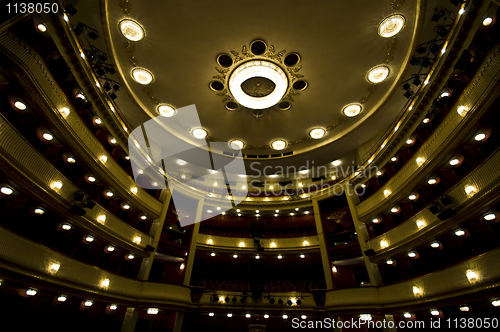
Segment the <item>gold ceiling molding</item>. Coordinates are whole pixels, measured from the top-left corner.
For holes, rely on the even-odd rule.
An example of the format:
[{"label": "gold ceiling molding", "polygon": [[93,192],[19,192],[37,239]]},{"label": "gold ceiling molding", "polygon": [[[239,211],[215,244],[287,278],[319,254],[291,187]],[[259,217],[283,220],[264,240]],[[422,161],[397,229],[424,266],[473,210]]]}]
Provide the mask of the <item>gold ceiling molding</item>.
[{"label": "gold ceiling molding", "polygon": [[387,64],[393,60],[394,58],[394,52],[399,42],[400,41],[396,38],[398,37],[395,37],[388,40],[387,45],[388,47],[386,56],[383,61],[383,62]]},{"label": "gold ceiling molding", "polygon": [[160,102],[153,94],[152,89],[148,87],[144,87],[143,90],[149,97],[153,103],[157,104],[156,105],[160,104]]},{"label": "gold ceiling molding", "polygon": [[362,104],[366,103],[370,98],[373,93],[377,90],[377,85],[373,84],[375,85],[371,85],[367,90],[367,92],[365,96],[359,100],[359,103]]},{"label": "gold ceiling molding", "polygon": [[129,0],[120,0],[119,6],[120,8],[125,14],[130,15],[132,10],[132,7]]},{"label": "gold ceiling molding", "polygon": [[[217,67],[214,68],[221,74],[219,75],[213,76],[214,79],[218,79],[224,81],[225,81],[227,75],[226,75],[229,71],[231,69],[224,69]],[[232,50],[231,52],[233,52]]]},{"label": "gold ceiling molding", "polygon": [[135,67],[139,64],[137,59],[135,55],[135,45],[133,45],[130,41],[126,41],[124,45],[125,49],[128,54],[129,61],[131,64],[131,65]]},{"label": "gold ceiling molding", "polygon": [[391,4],[391,7],[394,11],[399,10],[401,6],[405,3],[405,0],[393,0]]},{"label": "gold ceiling molding", "polygon": [[289,73],[291,78],[292,78],[292,82],[296,80],[297,79],[305,77],[297,72],[303,67],[300,64],[299,66],[291,68],[292,67],[288,67],[287,69]]},{"label": "gold ceiling molding", "polygon": [[293,96],[297,95],[301,94],[300,93],[296,91],[292,88],[289,88],[288,92],[287,93],[282,99],[285,100],[289,100],[293,102],[294,100]]},{"label": "gold ceiling molding", "polygon": [[263,55],[263,56],[268,58],[280,62],[278,63],[282,63],[282,59],[281,59],[286,52],[286,50],[283,50],[277,53],[276,53],[273,45],[271,45],[268,50]]},{"label": "gold ceiling molding", "polygon": [[255,57],[254,55],[247,50],[246,46],[243,46],[242,48],[241,55],[237,52],[233,50],[229,51],[232,53],[234,57],[234,64],[238,63],[238,62],[243,60],[247,58],[251,58]]}]

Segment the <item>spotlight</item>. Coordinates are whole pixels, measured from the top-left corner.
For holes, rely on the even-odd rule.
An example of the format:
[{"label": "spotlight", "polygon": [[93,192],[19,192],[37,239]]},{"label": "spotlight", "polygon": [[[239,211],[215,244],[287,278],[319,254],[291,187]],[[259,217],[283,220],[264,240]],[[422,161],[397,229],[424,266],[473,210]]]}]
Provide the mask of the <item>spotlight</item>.
[{"label": "spotlight", "polygon": [[439,53],[441,48],[439,45],[435,44],[431,44],[429,48],[432,53],[435,54]]},{"label": "spotlight", "polygon": [[105,70],[103,68],[99,68],[96,70],[96,74],[99,76],[101,76],[105,75]]},{"label": "spotlight", "polygon": [[429,59],[425,58],[421,63],[422,67],[426,68],[430,66],[431,65],[431,61]]},{"label": "spotlight", "polygon": [[82,34],[84,30],[84,29],[81,23],[78,24],[74,27],[72,31],[78,36]]},{"label": "spotlight", "polygon": [[445,28],[443,27],[439,27],[441,28],[438,28],[437,32],[440,37],[446,37],[446,35],[447,35],[449,31]]},{"label": "spotlight", "polygon": [[419,65],[420,61],[420,59],[415,57],[414,57],[410,59],[410,64],[413,66]]},{"label": "spotlight", "polygon": [[419,86],[422,82],[417,76],[413,81],[412,83],[416,86]]},{"label": "spotlight", "polygon": [[77,13],[77,9],[72,5],[69,5],[65,7],[65,12],[71,16],[73,16]]},{"label": "spotlight", "polygon": [[281,305],[285,302],[280,298],[278,301],[278,304]]},{"label": "spotlight", "polygon": [[422,45],[417,48],[417,53],[422,54],[426,52],[426,47]]},{"label": "spotlight", "polygon": [[89,38],[93,39],[91,40],[96,40],[99,36],[97,31],[90,31],[88,34]]}]

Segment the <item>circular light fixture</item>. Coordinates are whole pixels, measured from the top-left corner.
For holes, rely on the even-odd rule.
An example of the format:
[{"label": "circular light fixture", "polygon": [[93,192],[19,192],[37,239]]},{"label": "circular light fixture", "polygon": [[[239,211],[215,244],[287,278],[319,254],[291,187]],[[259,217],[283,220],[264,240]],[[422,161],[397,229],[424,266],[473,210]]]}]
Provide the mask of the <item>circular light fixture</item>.
[{"label": "circular light fixture", "polygon": [[386,18],[379,24],[378,33],[381,37],[388,38],[392,37],[399,33],[403,27],[405,23],[405,19],[403,15],[397,14],[390,16]]},{"label": "circular light fixture", "polygon": [[88,181],[93,182],[97,181],[96,180],[95,177],[91,176],[89,176],[87,177]]},{"label": "circular light fixture", "polygon": [[349,117],[353,117],[357,115],[361,112],[362,108],[363,107],[359,104],[349,104],[344,107],[342,111],[345,116]]},{"label": "circular light fixture", "polygon": [[424,124],[426,124],[430,122],[430,119],[428,118],[424,118],[423,121]]},{"label": "circular light fixture", "polygon": [[40,208],[36,208],[34,211],[35,214],[39,215],[43,215],[45,212],[44,210]]},{"label": "circular light fixture", "polygon": [[372,83],[376,84],[381,82],[385,80],[388,76],[390,71],[388,67],[386,66],[377,66],[371,69],[370,69],[367,76],[367,80]]},{"label": "circular light fixture", "polygon": [[435,179],[429,179],[428,182],[428,184],[433,185],[437,183],[437,180]]},{"label": "circular light fixture", "polygon": [[235,150],[241,150],[244,146],[244,142],[242,140],[236,139],[231,141],[230,140],[229,145],[230,147]]},{"label": "circular light fixture", "polygon": [[145,34],[143,29],[137,22],[127,19],[123,20],[119,23],[120,30],[124,37],[131,41],[139,41],[143,39]]},{"label": "circular light fixture", "polygon": [[208,134],[207,131],[201,128],[197,128],[193,130],[192,133],[193,136],[198,139],[204,139],[207,135]]},{"label": "circular light fixture", "polygon": [[340,160],[336,160],[332,162],[333,166],[338,166],[342,163],[341,162]]},{"label": "circular light fixture", "polygon": [[160,104],[157,108],[158,113],[162,116],[167,117],[172,117],[176,112],[174,108],[170,105],[166,104]]},{"label": "circular light fixture", "polygon": [[271,145],[273,149],[278,150],[283,150],[287,145],[287,143],[283,140],[274,140]]},{"label": "circular light fixture", "polygon": [[76,162],[76,160],[72,157],[68,157],[66,160],[67,162],[72,164]]},{"label": "circular light fixture", "polygon": [[[280,67],[270,62],[257,60],[253,61],[245,62],[234,70],[229,79],[229,90],[238,103],[251,109],[265,109],[275,105],[282,99],[288,88],[288,81],[285,73]],[[275,86],[274,90],[270,93],[264,96],[259,97],[251,96],[243,91],[241,85],[248,80],[256,77],[263,78],[272,81]]]},{"label": "circular light fixture", "polygon": [[178,164],[182,166],[187,164],[187,162],[183,160],[179,159],[178,161],[177,159],[177,164]]},{"label": "circular light fixture", "polygon": [[461,236],[465,235],[465,231],[461,229],[460,229],[456,231],[455,230],[455,235],[460,237]]},{"label": "circular light fixture", "polygon": [[482,23],[484,27],[485,26],[489,26],[492,22],[494,20],[490,17],[488,17],[484,19]]},{"label": "circular light fixture", "polygon": [[431,247],[434,248],[439,248],[440,247],[440,243],[438,242],[433,242],[432,244],[431,242]]},{"label": "circular light fixture", "polygon": [[27,106],[22,102],[18,101],[17,100],[14,104],[15,107],[20,110],[26,110]]},{"label": "circular light fixture", "polygon": [[153,80],[153,76],[151,72],[146,69],[142,68],[134,68],[132,71],[132,76],[134,80],[140,84],[145,85],[150,84]]},{"label": "circular light fixture", "polygon": [[450,165],[454,166],[458,164],[459,163],[459,159],[455,158],[456,159],[452,159],[449,163]]},{"label": "circular light fixture", "polygon": [[310,137],[314,139],[319,139],[323,137],[326,133],[325,129],[319,128],[318,128],[311,130],[309,133]]}]

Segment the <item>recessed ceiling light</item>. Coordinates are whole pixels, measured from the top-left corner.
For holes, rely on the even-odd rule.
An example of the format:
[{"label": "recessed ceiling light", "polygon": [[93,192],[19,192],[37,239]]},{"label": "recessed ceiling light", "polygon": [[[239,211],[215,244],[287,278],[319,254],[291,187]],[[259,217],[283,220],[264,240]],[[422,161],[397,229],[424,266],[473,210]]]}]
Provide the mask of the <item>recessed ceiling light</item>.
[{"label": "recessed ceiling light", "polygon": [[94,241],[94,237],[90,236],[87,236],[85,239],[85,241],[89,242],[93,242]]},{"label": "recessed ceiling light", "polygon": [[430,119],[428,118],[424,118],[423,123],[425,124],[429,123]]},{"label": "recessed ceiling light", "polygon": [[495,219],[496,217],[496,215],[494,213],[490,213],[484,216],[484,218],[485,220],[490,221]]},{"label": "recessed ceiling light", "polygon": [[44,133],[43,136],[44,139],[48,141],[50,141],[54,138],[53,137],[52,135],[48,133]]},{"label": "recessed ceiling light", "polygon": [[[243,63],[236,68],[232,73],[229,79],[228,85],[231,93],[238,103],[251,109],[266,109],[276,104],[282,99],[288,88],[288,80],[286,74],[279,66],[267,61],[256,60]],[[276,85],[273,91],[267,95],[262,97],[254,97],[245,93],[241,87],[242,83],[253,77],[262,77],[271,81]]]},{"label": "recessed ceiling light", "polygon": [[20,110],[26,110],[27,106],[22,102],[18,101],[17,100],[14,104],[15,107]]},{"label": "recessed ceiling light", "polygon": [[310,137],[314,139],[319,139],[323,137],[325,135],[326,131],[324,129],[320,128],[318,128],[311,130],[309,133]]},{"label": "recessed ceiling light", "polygon": [[144,31],[142,27],[136,22],[128,19],[124,19],[126,20],[122,20],[119,24],[120,30],[124,37],[131,41],[138,41],[143,39],[144,37]]},{"label": "recessed ceiling light", "polygon": [[274,140],[271,145],[273,149],[278,150],[283,150],[287,145],[285,141],[283,140]]},{"label": "recessed ceiling light", "polygon": [[110,141],[111,144],[116,144],[117,142],[118,141],[114,138],[111,138]]},{"label": "recessed ceiling light", "polygon": [[76,162],[76,160],[72,157],[67,157],[66,162],[67,160],[67,162],[72,164]]},{"label": "recessed ceiling light", "polygon": [[300,258],[305,258],[305,256],[306,255],[302,254],[301,253]]},{"label": "recessed ceiling light", "polygon": [[389,73],[389,68],[386,66],[379,66],[372,68],[368,73],[367,77],[368,81],[375,84],[379,83],[383,81],[388,77]]},{"label": "recessed ceiling light", "polygon": [[45,212],[44,210],[40,208],[36,208],[34,211],[35,214],[39,215],[43,215]]},{"label": "recessed ceiling light", "polygon": [[[41,23],[37,25],[38,30],[43,33],[44,31],[45,33],[47,29],[45,25]],[[484,20],[483,23],[484,25]]]},{"label": "recessed ceiling light", "polygon": [[406,144],[408,144],[408,145],[413,143],[413,141],[410,137],[408,140],[407,138]]},{"label": "recessed ceiling light", "polygon": [[437,180],[435,179],[429,179],[428,182],[428,184],[432,185],[436,184]]},{"label": "recessed ceiling light", "polygon": [[146,69],[142,68],[134,68],[132,71],[132,75],[135,81],[139,83],[140,84],[145,85],[150,84],[153,80],[153,76],[151,72]]},{"label": "recessed ceiling light", "polygon": [[2,194],[7,195],[11,195],[13,193],[13,189],[12,189],[8,187],[2,187],[0,190]]},{"label": "recessed ceiling light", "polygon": [[336,160],[332,162],[333,166],[338,166],[342,163],[341,162],[340,160]]},{"label": "recessed ceiling light", "polygon": [[392,37],[399,33],[403,27],[405,23],[405,17],[399,14],[395,14],[388,17],[383,20],[380,24],[378,29],[378,33],[381,37],[388,38]]},{"label": "recessed ceiling light", "polygon": [[456,231],[455,230],[455,235],[460,237],[461,236],[465,235],[465,231],[461,229],[460,229]]},{"label": "recessed ceiling light", "polygon": [[347,117],[353,117],[357,115],[361,112],[362,108],[363,107],[359,104],[349,104],[344,107],[342,111]]},{"label": "recessed ceiling light", "polygon": [[167,117],[172,117],[176,113],[175,109],[171,106],[166,104],[160,104],[157,108],[158,113],[162,116]]},{"label": "recessed ceiling light", "polygon": [[440,247],[440,243],[438,242],[433,242],[432,244],[431,242],[431,247],[434,248],[439,248]]},{"label": "recessed ceiling light", "polygon": [[404,315],[404,317],[408,319],[412,317],[411,313],[407,312],[405,312]]},{"label": "recessed ceiling light", "polygon": [[458,164],[459,163],[459,159],[455,158],[453,159],[448,163],[453,166],[454,166]]},{"label": "recessed ceiling light", "polygon": [[60,227],[64,230],[69,230],[73,227],[72,226],[68,224],[64,224]]},{"label": "recessed ceiling light", "polygon": [[229,145],[232,149],[237,150],[241,150],[244,146],[244,142],[242,140],[236,139],[231,141],[230,141]]},{"label": "recessed ceiling light", "polygon": [[102,120],[100,118],[96,118],[95,117],[94,122],[98,125],[102,124]]},{"label": "recessed ceiling light", "polygon": [[193,130],[192,133],[193,136],[198,139],[202,139],[206,137],[207,135],[207,131],[201,128],[197,128]]},{"label": "recessed ceiling light", "polygon": [[477,141],[481,141],[487,136],[483,133],[479,133],[481,134],[477,134],[474,139]]},{"label": "recessed ceiling light", "polygon": [[484,26],[488,26],[492,23],[493,19],[490,17],[488,17],[484,19],[482,23]]},{"label": "recessed ceiling light", "polygon": [[97,181],[96,180],[95,177],[91,176],[89,176],[87,177],[88,181],[93,182]]},{"label": "recessed ceiling light", "polygon": [[176,161],[178,162],[177,163],[180,165],[185,165],[188,163],[185,161],[180,159]]},{"label": "recessed ceiling light", "polygon": [[395,162],[397,159],[397,157],[392,157],[391,160],[393,162]]}]

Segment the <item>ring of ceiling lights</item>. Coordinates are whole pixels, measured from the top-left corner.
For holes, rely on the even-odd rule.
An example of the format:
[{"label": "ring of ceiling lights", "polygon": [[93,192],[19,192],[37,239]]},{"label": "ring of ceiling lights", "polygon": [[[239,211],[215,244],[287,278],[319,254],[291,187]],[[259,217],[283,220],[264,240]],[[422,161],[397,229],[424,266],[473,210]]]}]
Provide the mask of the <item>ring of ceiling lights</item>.
[{"label": "ring of ceiling lights", "polygon": [[[278,66],[269,61],[261,60],[252,60],[244,63],[237,67],[232,73],[229,79],[229,90],[237,102],[246,107],[252,109],[265,109],[276,105],[283,97],[287,91],[288,87],[288,79],[284,71]],[[263,77],[272,81],[275,85],[274,90],[268,95],[261,97],[253,97],[244,92],[241,86],[243,82],[255,77]]]},{"label": "ring of ceiling lights", "polygon": [[[272,100],[272,105],[278,104],[286,100],[294,100],[290,97],[296,93],[290,82],[295,82],[296,79],[302,80],[303,75],[295,75],[301,66],[295,68],[293,65],[287,64],[283,59],[287,53],[284,51],[276,52],[273,46],[265,43],[265,51],[259,55],[244,45],[241,52],[231,51],[231,54],[222,53],[228,56],[232,63],[228,63],[225,67],[218,63],[222,68],[216,68],[221,75],[213,76],[213,78],[222,83],[227,90],[215,90],[219,96],[224,96],[224,104],[228,110],[236,110],[237,107],[228,107],[238,105],[232,101],[236,99],[241,105],[255,108],[259,111],[270,106],[255,106],[255,103],[249,103],[241,102],[235,98],[233,100],[234,94],[244,95],[241,85],[245,80],[245,73],[253,71],[249,69],[243,70],[247,67],[249,62],[257,62],[270,64],[270,66],[261,66],[266,68],[271,67],[273,70],[266,78],[270,79],[276,86],[275,91],[262,99],[272,99],[276,93],[279,97],[276,101]],[[394,36],[402,30],[406,23],[405,16],[398,14],[393,14],[380,22],[377,31],[379,35],[384,38],[389,38]],[[139,42],[145,38],[145,31],[140,24],[132,20],[125,19],[119,22],[119,30],[124,37],[130,41],[135,42]],[[305,138],[298,141],[304,141],[310,139],[321,141],[317,147],[330,143],[345,134],[345,130],[334,135],[329,135],[327,140],[324,139],[329,130],[325,128],[325,132],[318,136],[313,137],[313,131],[318,128],[314,128],[308,131]],[[154,81],[153,73],[147,69],[135,67],[131,73],[132,78],[137,82],[141,84],[146,85]],[[154,116],[160,115],[165,116],[175,116],[176,112],[175,109],[161,111],[157,106]],[[275,150],[284,149],[290,145],[284,141],[284,147],[279,146],[279,149],[274,149],[273,140],[269,146]],[[380,81],[369,79],[370,72],[368,72],[366,77],[369,82],[373,84],[379,83]],[[393,73],[388,72],[387,75],[383,74],[375,75],[385,79]],[[350,112],[349,115],[355,116],[361,114],[362,106],[358,112]],[[294,155],[309,151],[315,147],[300,151],[295,151]],[[344,111],[352,103],[341,108],[341,112],[348,117]],[[282,110],[291,108],[290,102],[285,108],[279,107]],[[246,99],[260,99],[263,97],[254,97],[250,96]],[[247,77],[257,77],[257,75],[247,74]],[[232,140],[227,140],[230,149]],[[372,114],[373,110],[365,114],[368,115]],[[242,141],[244,148],[248,145]],[[377,66],[371,69],[376,69],[383,66]],[[138,98],[132,93],[134,99]],[[280,64],[284,64],[282,70]],[[194,129],[190,129],[192,135]],[[243,73],[238,75],[241,70]],[[235,85],[236,81],[240,84]],[[221,56],[219,54],[218,61]],[[214,136],[213,139],[218,140]],[[229,84],[230,79],[232,84]]]}]

